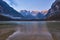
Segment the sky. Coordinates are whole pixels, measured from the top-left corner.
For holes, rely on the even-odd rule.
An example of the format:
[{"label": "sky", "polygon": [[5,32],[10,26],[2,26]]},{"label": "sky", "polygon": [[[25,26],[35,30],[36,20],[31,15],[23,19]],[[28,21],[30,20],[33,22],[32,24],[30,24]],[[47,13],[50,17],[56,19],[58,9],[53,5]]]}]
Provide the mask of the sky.
[{"label": "sky", "polygon": [[52,4],[55,0],[3,0],[6,2],[12,7],[16,10],[18,11],[23,10],[29,10],[27,11],[31,10],[29,11],[37,10],[41,11],[42,10],[46,10],[50,9]]}]

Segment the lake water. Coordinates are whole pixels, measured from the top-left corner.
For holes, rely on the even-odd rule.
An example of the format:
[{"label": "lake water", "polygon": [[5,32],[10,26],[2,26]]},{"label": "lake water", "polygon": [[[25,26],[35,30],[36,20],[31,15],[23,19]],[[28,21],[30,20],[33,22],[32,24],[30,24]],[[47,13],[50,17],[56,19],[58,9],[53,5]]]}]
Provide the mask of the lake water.
[{"label": "lake water", "polygon": [[[56,40],[60,40],[59,39],[60,36],[58,36],[59,34],[57,33],[60,33],[60,29],[59,31],[58,28],[60,25],[59,26],[60,22],[52,21],[53,22],[46,21],[48,22],[44,21],[9,21],[11,22],[8,21],[6,22],[0,22],[0,40],[54,40],[56,36]],[[58,27],[55,27],[56,26]]]}]

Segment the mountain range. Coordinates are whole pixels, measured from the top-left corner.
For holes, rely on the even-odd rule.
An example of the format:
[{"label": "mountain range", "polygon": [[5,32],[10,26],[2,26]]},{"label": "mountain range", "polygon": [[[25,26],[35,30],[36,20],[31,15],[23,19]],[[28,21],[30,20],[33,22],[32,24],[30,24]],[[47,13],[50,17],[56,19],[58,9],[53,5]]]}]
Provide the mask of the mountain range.
[{"label": "mountain range", "polygon": [[58,0],[57,0],[53,3],[51,7],[48,11],[46,10],[40,12],[38,11],[33,11],[31,12],[26,10],[22,10],[19,12],[18,12],[7,4],[5,1],[1,0],[0,1],[0,21],[14,21],[27,20],[60,20],[59,17],[60,19],[60,1]]}]

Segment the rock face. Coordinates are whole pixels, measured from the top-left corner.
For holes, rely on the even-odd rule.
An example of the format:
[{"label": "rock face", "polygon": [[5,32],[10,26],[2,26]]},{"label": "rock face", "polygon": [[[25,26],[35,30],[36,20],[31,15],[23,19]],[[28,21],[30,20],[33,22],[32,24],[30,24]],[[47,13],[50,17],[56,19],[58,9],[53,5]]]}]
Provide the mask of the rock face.
[{"label": "rock face", "polygon": [[60,0],[56,0],[52,5],[48,12],[46,16],[47,18],[47,20],[60,20]]},{"label": "rock face", "polygon": [[[2,0],[0,0],[0,20],[3,20],[5,21],[9,19],[9,20],[20,20],[22,18],[20,17],[24,17],[23,16],[11,7],[5,2]],[[8,17],[8,15],[9,15],[9,16]],[[2,18],[3,16],[3,19]],[[18,18],[19,19],[17,19],[17,18]]]}]

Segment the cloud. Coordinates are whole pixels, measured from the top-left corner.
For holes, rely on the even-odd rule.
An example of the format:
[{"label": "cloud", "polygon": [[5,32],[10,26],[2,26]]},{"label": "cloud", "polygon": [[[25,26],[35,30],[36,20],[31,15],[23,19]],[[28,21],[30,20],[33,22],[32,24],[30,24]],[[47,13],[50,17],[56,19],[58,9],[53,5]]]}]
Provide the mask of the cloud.
[{"label": "cloud", "polygon": [[18,11],[20,11],[16,8],[18,8],[18,1],[16,0],[2,0],[4,1],[13,8]]},{"label": "cloud", "polygon": [[6,2],[11,5],[17,5],[15,0],[3,0]]},{"label": "cloud", "polygon": [[9,0],[9,1],[11,5],[15,5],[17,4],[13,1],[15,0]]}]

